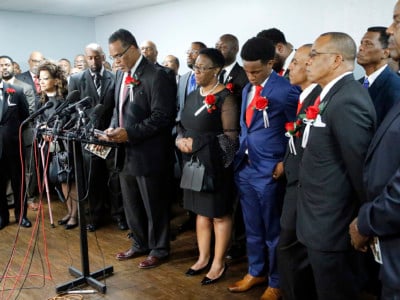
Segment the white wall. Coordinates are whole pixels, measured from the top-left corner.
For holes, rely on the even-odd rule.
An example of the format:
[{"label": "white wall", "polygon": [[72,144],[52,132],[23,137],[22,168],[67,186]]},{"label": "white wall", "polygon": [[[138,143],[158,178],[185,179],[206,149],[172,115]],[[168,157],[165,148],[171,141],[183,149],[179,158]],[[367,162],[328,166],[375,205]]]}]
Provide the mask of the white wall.
[{"label": "white wall", "polygon": [[126,28],[132,32],[139,43],[146,39],[152,40],[157,44],[159,52],[158,62],[161,62],[166,55],[171,54],[178,56],[181,62],[180,74],[187,71],[185,50],[190,46],[190,41],[199,40],[204,42],[209,46],[214,46],[220,34],[229,33],[235,34],[239,39],[241,45],[249,38],[256,35],[259,31],[272,27],[276,27],[283,31],[287,39],[296,47],[314,40],[320,34],[327,31],[343,31],[349,33],[355,40],[357,44],[368,27],[377,25],[388,26],[391,21],[395,0],[378,1],[368,0],[363,1],[351,0],[337,0],[333,1],[321,0],[309,0],[305,1],[293,0],[272,1],[268,0],[204,0],[200,1],[186,0],[107,16],[97,17],[95,22],[96,32],[96,40],[102,42],[107,51],[107,38],[111,33],[119,28]]},{"label": "white wall", "polygon": [[69,58],[72,62],[75,55],[83,52],[84,47],[90,42],[94,41],[95,35],[94,18],[86,18],[25,13],[2,11],[0,9],[0,26],[1,30],[0,55],[8,55],[18,62],[24,71],[28,69],[27,61],[31,52],[36,50],[42,52],[46,58],[57,60],[62,57]]},{"label": "white wall", "polygon": [[241,45],[249,38],[257,34],[261,30],[276,26],[285,33],[287,39],[296,47],[312,41],[321,33],[328,31],[343,31],[349,33],[358,44],[367,27],[378,25],[388,26],[391,21],[395,0],[376,1],[372,0],[359,1],[355,0],[309,0],[305,1],[293,0],[272,1],[268,0],[204,0],[200,1],[183,0],[165,4],[94,18],[69,17],[0,11],[0,25],[2,29],[2,41],[0,45],[0,52],[11,56],[22,65],[23,69],[27,68],[26,62],[30,52],[34,50],[41,50],[46,57],[54,59],[65,57],[72,60],[75,54],[82,52],[85,45],[94,41],[102,45],[106,53],[108,53],[107,41],[110,34],[119,28],[126,28],[132,32],[139,43],[146,39],[152,40],[158,45],[160,63],[167,54],[173,54],[179,57],[181,64],[180,73],[187,72],[185,52],[191,41],[198,40],[205,42],[209,46],[214,46],[220,34],[231,33],[238,37]]}]

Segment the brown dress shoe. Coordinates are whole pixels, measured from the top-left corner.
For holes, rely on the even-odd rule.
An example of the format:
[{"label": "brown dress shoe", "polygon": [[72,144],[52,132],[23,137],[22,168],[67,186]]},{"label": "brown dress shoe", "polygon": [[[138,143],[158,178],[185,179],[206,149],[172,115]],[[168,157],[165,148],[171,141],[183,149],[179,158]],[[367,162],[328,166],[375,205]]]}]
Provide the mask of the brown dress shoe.
[{"label": "brown dress shoe", "polygon": [[142,253],[135,252],[132,248],[131,248],[124,252],[121,252],[116,255],[116,259],[119,260],[125,260],[129,259],[142,255]]},{"label": "brown dress shoe", "polygon": [[261,296],[260,300],[277,300],[281,299],[282,296],[281,291],[279,288],[276,288],[268,287],[265,291],[263,295]]},{"label": "brown dress shoe", "polygon": [[266,282],[266,278],[264,277],[255,277],[249,274],[246,274],[242,280],[236,282],[232,285],[227,288],[231,292],[244,292],[255,286]]},{"label": "brown dress shoe", "polygon": [[138,267],[142,269],[147,269],[156,267],[160,265],[161,263],[161,258],[157,258],[159,257],[149,255],[146,259],[139,264]]}]

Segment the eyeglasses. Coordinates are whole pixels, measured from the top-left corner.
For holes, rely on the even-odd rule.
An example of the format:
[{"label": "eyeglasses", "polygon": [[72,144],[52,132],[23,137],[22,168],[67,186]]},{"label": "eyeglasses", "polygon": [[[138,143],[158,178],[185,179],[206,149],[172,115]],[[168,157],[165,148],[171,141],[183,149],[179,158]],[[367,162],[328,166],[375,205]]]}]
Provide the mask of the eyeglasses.
[{"label": "eyeglasses", "polygon": [[141,51],[148,51],[153,50],[153,47],[141,47]]},{"label": "eyeglasses", "polygon": [[337,55],[340,53],[332,52],[319,52],[315,50],[312,50],[309,55],[310,58],[314,58],[319,55],[325,55],[323,54],[332,55]]},{"label": "eyeglasses", "polygon": [[188,49],[186,52],[187,55],[194,55],[199,53],[199,50],[192,49]]},{"label": "eyeglasses", "polygon": [[122,53],[118,54],[117,54],[113,56],[110,55],[109,57],[111,60],[120,59],[123,57],[130,48],[130,46],[126,48]]},{"label": "eyeglasses", "polygon": [[193,71],[197,72],[195,71],[197,71],[201,73],[204,73],[209,70],[217,68],[215,67],[206,67],[194,65],[193,67]]}]

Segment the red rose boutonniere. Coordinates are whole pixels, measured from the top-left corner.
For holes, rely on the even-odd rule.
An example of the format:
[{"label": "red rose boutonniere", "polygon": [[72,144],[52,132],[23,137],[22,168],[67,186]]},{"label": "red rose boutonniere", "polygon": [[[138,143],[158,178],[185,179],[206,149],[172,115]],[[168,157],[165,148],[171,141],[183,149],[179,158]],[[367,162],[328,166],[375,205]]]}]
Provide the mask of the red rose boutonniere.
[{"label": "red rose boutonniere", "polygon": [[125,80],[125,84],[130,88],[136,87],[136,86],[140,85],[140,81],[135,77],[137,76],[133,77],[132,77],[129,75],[128,74]]},{"label": "red rose boutonniere", "polygon": [[269,103],[269,101],[266,97],[260,96],[258,96],[255,100],[255,104],[253,107],[253,109],[260,111],[262,111],[263,115],[264,125],[265,129],[269,127],[269,121],[267,111]]},{"label": "red rose boutonniere", "polygon": [[7,94],[11,95],[15,93],[16,92],[15,89],[11,88],[7,88],[6,90]]},{"label": "red rose boutonniere", "polygon": [[133,88],[140,85],[140,82],[136,76],[132,77],[128,74],[125,79],[125,84],[129,89],[129,101],[132,102],[133,100]]},{"label": "red rose boutonniere", "polygon": [[213,110],[216,110],[216,98],[214,94],[210,94],[206,96],[204,102],[207,107],[207,111],[208,113],[212,113]]},{"label": "red rose boutonniere", "polygon": [[194,116],[198,116],[204,109],[207,109],[207,113],[211,113],[218,108],[217,107],[216,104],[217,100],[216,96],[213,94],[207,94],[209,95],[205,96],[203,103],[204,103],[194,114]]},{"label": "red rose boutonniere", "polygon": [[305,115],[306,116],[302,115],[303,117],[302,121],[306,126],[303,135],[302,144],[300,145],[304,148],[305,148],[307,144],[311,126],[318,127],[325,127],[326,125],[321,120],[321,113],[326,103],[320,103],[318,100],[318,103],[314,103],[314,105],[308,107],[305,111]]},{"label": "red rose boutonniere", "polygon": [[230,82],[226,84],[226,87],[232,94],[234,90],[234,84]]},{"label": "red rose boutonniere", "polygon": [[297,155],[297,154],[294,143],[294,136],[298,137],[300,136],[300,132],[299,130],[302,124],[302,120],[300,119],[297,120],[293,122],[287,122],[285,125],[285,129],[286,131],[285,136],[289,138],[289,149],[291,154]]},{"label": "red rose boutonniere", "polygon": [[308,107],[305,112],[306,112],[306,119],[310,121],[313,120],[315,120],[320,112],[320,110],[318,106],[313,106],[315,105]]},{"label": "red rose boutonniere", "polygon": [[16,93],[16,90],[13,88],[7,88],[6,91],[7,95],[8,93],[7,102],[8,106],[13,106],[17,104],[11,103],[12,96]]}]

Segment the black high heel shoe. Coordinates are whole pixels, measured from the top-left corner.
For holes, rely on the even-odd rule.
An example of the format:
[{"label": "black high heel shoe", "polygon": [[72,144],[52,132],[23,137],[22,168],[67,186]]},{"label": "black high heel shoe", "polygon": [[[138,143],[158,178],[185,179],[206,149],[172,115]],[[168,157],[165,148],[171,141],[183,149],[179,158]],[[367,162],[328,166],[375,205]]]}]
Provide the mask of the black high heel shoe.
[{"label": "black high heel shoe", "polygon": [[67,223],[71,217],[72,216],[68,215],[63,218],[59,220],[58,221],[58,225],[63,225],[67,224]]},{"label": "black high heel shoe", "polygon": [[77,223],[71,224],[66,223],[65,225],[65,229],[68,230],[72,229],[78,226],[78,222],[76,221],[76,217],[71,217],[70,220],[74,219],[76,222]]},{"label": "black high heel shoe", "polygon": [[201,284],[203,285],[207,285],[215,283],[222,278],[225,274],[227,269],[228,269],[228,266],[225,262],[224,268],[220,276],[214,279],[211,279],[206,276],[202,279]]}]

